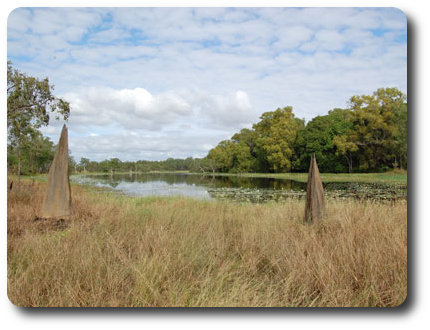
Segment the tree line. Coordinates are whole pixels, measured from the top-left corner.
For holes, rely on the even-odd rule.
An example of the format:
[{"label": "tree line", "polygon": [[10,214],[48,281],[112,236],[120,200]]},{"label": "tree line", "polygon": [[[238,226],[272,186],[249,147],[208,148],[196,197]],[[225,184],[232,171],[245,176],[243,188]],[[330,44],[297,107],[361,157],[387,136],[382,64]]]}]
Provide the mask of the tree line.
[{"label": "tree line", "polygon": [[[396,168],[407,169],[407,105],[406,96],[396,88],[380,88],[371,95],[352,96],[346,109],[337,108],[329,111],[327,115],[315,117],[307,123],[302,119],[296,118],[290,106],[263,113],[259,121],[250,128],[244,128],[227,140],[222,141],[203,158],[169,159],[161,161],[140,160],[133,162],[113,158],[97,162],[83,157],[77,163],[72,156],[68,157],[71,172],[129,172],[172,171],[211,172],[238,173],[253,172],[274,173],[307,171],[311,155],[315,154],[321,172],[378,172]],[[39,129],[49,123],[50,115],[67,120],[70,114],[70,107],[68,102],[53,95],[54,86],[50,84],[48,78],[38,79],[22,73],[16,69],[8,61],[7,72],[7,127],[8,131],[7,160],[8,172],[28,174],[47,173],[54,156],[56,146],[48,137],[44,137]]]},{"label": "tree line", "polygon": [[317,116],[307,123],[302,119],[296,118],[290,106],[263,113],[259,122],[253,125],[251,129],[244,128],[227,140],[222,141],[203,158],[169,159],[162,161],[121,162],[118,158],[96,162],[83,157],[77,167],[79,171],[86,170],[91,172],[128,171],[148,172],[153,171],[177,171],[239,173],[256,172],[265,173],[304,172],[308,171],[310,156],[315,154],[321,172],[382,172],[396,168],[407,169],[407,105],[406,96],[396,88],[380,88],[371,95],[352,96],[346,109],[337,108],[329,111],[327,115]]},{"label": "tree line", "polygon": [[169,158],[165,160],[159,161],[140,160],[136,161],[122,161],[117,158],[111,158],[99,162],[91,160],[87,158],[81,158],[74,168],[78,172],[100,172],[104,173],[119,172],[123,173],[127,172],[131,172],[172,171],[186,171],[199,172],[198,164],[202,160],[190,157],[189,157],[185,159],[181,159]]},{"label": "tree line", "polygon": [[346,109],[333,109],[326,115],[315,117],[305,125],[305,120],[294,117],[292,106],[279,108],[274,111],[263,113],[259,122],[253,125],[251,129],[243,129],[228,140],[221,141],[215,148],[211,149],[204,160],[206,169],[215,172],[241,173],[246,172],[268,172],[272,173],[289,172],[307,172],[311,155],[315,154],[321,172],[381,172],[396,168],[407,169],[407,105],[406,96],[396,88],[380,88],[371,95],[352,96]]}]

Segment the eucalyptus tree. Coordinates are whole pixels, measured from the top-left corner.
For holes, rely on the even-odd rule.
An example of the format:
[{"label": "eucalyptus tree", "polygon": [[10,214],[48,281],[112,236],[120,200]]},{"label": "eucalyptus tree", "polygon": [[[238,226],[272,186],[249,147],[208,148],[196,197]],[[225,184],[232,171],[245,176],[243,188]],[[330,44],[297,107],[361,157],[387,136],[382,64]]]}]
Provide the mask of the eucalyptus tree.
[{"label": "eucalyptus tree", "polygon": [[64,118],[67,121],[70,113],[70,104],[64,100],[53,95],[54,86],[50,84],[48,78],[40,79],[33,77],[21,72],[13,67],[9,60],[7,66],[7,121],[8,141],[11,147],[16,150],[18,161],[17,171],[18,179],[20,183],[22,151],[23,145],[29,140],[30,136],[40,129],[43,126],[48,126],[51,114],[55,114],[56,119]]},{"label": "eucalyptus tree", "polygon": [[[406,159],[407,129],[407,118],[406,95],[396,88],[380,88],[371,95],[352,96],[350,100],[350,111],[346,119],[353,125],[346,134],[335,138],[334,141],[339,153],[344,154],[351,163],[354,156],[359,162],[359,170],[369,171],[370,170],[382,170],[395,167],[398,159]],[[352,170],[352,163],[348,164]]]},{"label": "eucalyptus tree", "polygon": [[292,160],[294,152],[294,148],[299,130],[304,129],[304,120],[299,119],[294,116],[291,105],[283,108],[279,108],[274,111],[263,113],[258,123],[253,126],[257,134],[256,145],[256,153],[260,163],[265,163],[268,168],[264,168],[263,171],[278,172],[290,172],[292,165]]}]

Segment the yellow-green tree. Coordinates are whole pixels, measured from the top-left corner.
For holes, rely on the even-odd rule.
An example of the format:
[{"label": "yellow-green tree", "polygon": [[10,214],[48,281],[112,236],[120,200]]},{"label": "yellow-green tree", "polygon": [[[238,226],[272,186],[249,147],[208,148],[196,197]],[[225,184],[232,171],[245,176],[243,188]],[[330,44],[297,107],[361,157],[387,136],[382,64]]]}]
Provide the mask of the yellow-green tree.
[{"label": "yellow-green tree", "polygon": [[234,155],[234,145],[232,141],[228,140],[223,140],[214,148],[210,150],[208,154],[207,159],[213,172],[218,171],[223,172],[227,172],[231,169],[233,165]]},{"label": "yellow-green tree", "polygon": [[234,159],[233,172],[239,173],[248,172],[255,172],[258,167],[256,155],[255,151],[257,135],[255,130],[248,129],[244,128],[238,133],[234,134],[231,140],[235,143],[234,152]]},{"label": "yellow-green tree", "polygon": [[258,123],[253,126],[257,134],[256,144],[257,156],[260,162],[260,166],[264,171],[279,172],[289,172],[291,169],[294,144],[296,140],[298,131],[304,127],[304,121],[296,118],[293,113],[291,105],[283,108],[279,108],[274,111],[263,113]]},{"label": "yellow-green tree", "polygon": [[[396,151],[399,153],[403,150],[399,144],[405,143],[406,112],[406,96],[396,88],[382,88],[370,95],[353,96],[350,100],[350,111],[348,114],[347,120],[352,124],[352,128],[348,130],[346,135],[341,136],[334,138],[334,143],[337,148],[337,152],[346,156],[351,171],[353,158],[359,163],[358,168],[365,171],[374,170],[381,170],[394,167],[397,158]],[[403,134],[403,139],[398,136]]]}]

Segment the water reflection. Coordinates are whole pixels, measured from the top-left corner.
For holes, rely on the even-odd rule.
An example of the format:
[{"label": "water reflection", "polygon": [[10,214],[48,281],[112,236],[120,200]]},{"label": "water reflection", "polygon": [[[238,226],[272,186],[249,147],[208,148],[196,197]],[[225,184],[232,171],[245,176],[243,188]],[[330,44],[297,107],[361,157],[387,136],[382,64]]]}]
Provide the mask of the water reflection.
[{"label": "water reflection", "polygon": [[[181,196],[205,199],[231,200],[243,202],[252,202],[256,203],[285,200],[289,198],[303,198],[305,195],[306,183],[284,179],[262,178],[252,178],[232,176],[205,176],[188,174],[165,173],[159,174],[91,175],[84,176],[80,175],[72,176],[72,181],[79,183],[111,188],[130,196]],[[347,183],[325,183],[324,186],[327,196],[341,198],[388,199],[406,198],[406,186],[369,184],[345,182]]]}]

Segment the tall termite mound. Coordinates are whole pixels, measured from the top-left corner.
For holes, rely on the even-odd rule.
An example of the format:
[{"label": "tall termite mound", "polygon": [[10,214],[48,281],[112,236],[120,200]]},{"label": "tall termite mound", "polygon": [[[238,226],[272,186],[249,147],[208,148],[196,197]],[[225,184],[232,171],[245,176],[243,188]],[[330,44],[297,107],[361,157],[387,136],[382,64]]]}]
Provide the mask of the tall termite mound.
[{"label": "tall termite mound", "polygon": [[317,164],[315,154],[311,158],[309,170],[308,177],[306,192],[306,197],[305,214],[304,218],[305,222],[313,223],[321,220],[322,216],[325,211],[325,203],[324,192],[322,182],[320,176],[319,170]]},{"label": "tall termite mound", "polygon": [[63,218],[72,215],[72,204],[70,183],[69,179],[68,156],[68,132],[65,124],[63,126],[62,131],[53,161],[50,167],[48,178],[46,194],[41,209],[41,217],[46,218]]}]

